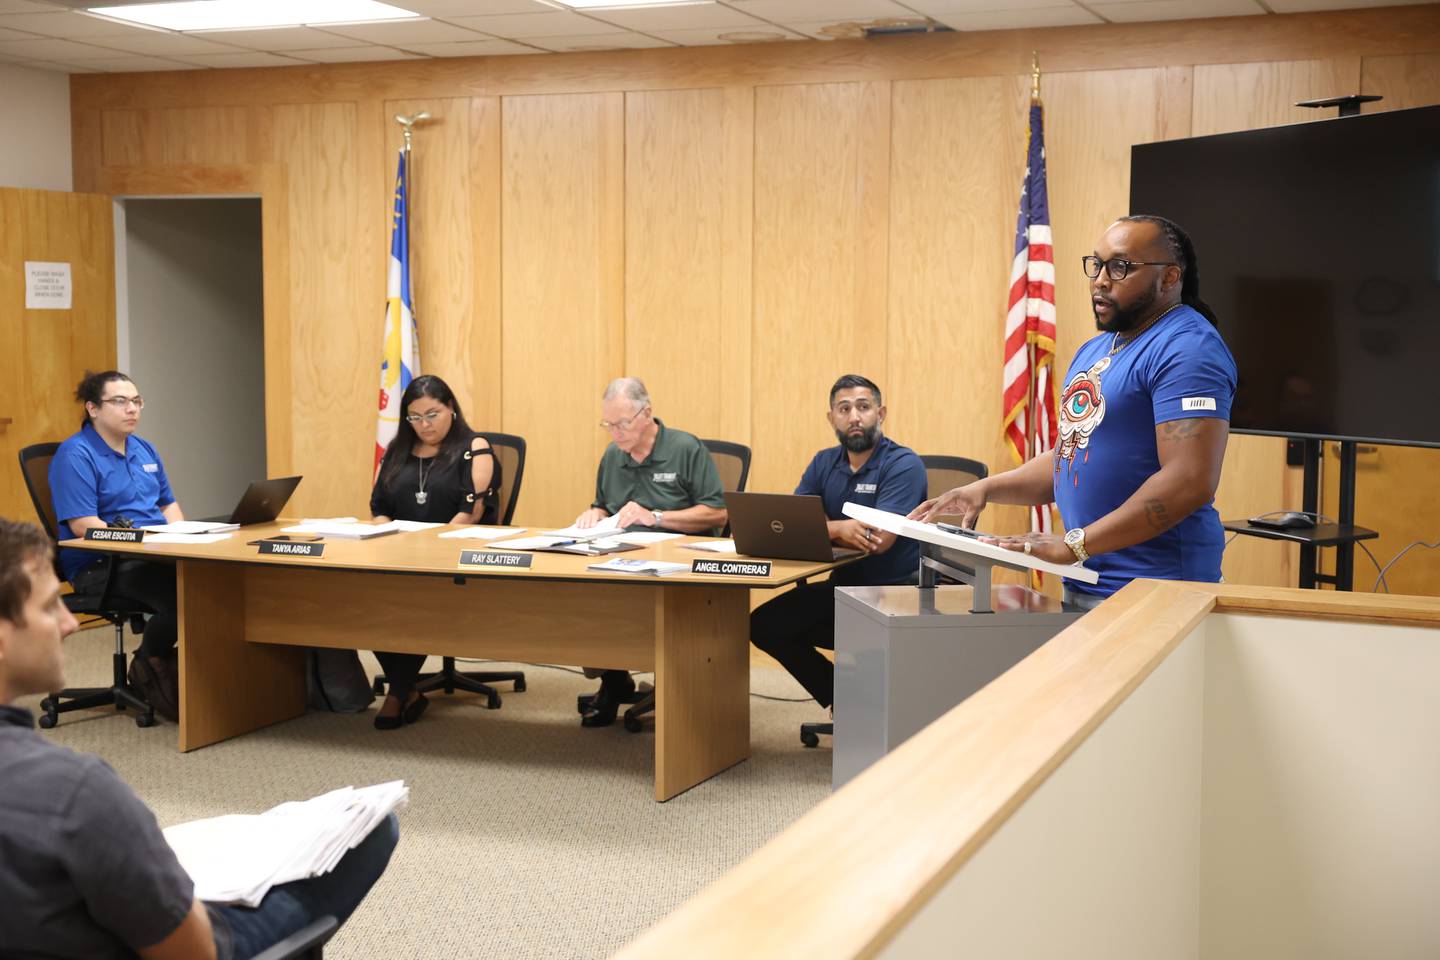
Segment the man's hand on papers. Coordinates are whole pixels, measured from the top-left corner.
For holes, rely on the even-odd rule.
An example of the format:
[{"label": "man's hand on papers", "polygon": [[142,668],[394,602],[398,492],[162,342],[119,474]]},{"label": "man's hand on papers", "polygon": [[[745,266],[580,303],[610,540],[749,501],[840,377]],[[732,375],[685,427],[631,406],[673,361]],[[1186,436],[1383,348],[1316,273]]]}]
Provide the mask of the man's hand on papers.
[{"label": "man's hand on papers", "polygon": [[609,515],[606,510],[599,508],[592,508],[583,512],[578,516],[573,525],[578,528],[589,528],[594,526]]},{"label": "man's hand on papers", "polygon": [[654,526],[655,522],[654,515],[650,509],[642,506],[635,501],[630,501],[624,505],[616,515],[618,528],[624,529],[633,525]]},{"label": "man's hand on papers", "polygon": [[1030,533],[1020,535],[1000,537],[977,537],[980,542],[996,545],[1008,550],[1025,553],[1037,559],[1059,564],[1073,564],[1076,560],[1075,555],[1064,541],[1063,535],[1055,534]]},{"label": "man's hand on papers", "polygon": [[828,530],[831,541],[838,546],[859,550],[868,554],[878,549],[880,545],[879,534],[870,527],[853,518],[848,520],[828,521]]},{"label": "man's hand on papers", "polygon": [[927,500],[918,506],[907,515],[907,519],[930,523],[943,516],[960,516],[960,526],[973,529],[975,524],[987,501],[983,483],[977,481],[951,490],[938,497]]}]

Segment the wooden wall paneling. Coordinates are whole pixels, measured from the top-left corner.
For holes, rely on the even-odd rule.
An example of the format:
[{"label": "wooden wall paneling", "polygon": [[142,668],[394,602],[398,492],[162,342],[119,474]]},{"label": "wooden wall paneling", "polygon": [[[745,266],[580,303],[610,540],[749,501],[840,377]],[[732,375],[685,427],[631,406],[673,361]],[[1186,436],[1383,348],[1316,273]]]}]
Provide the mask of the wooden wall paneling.
[{"label": "wooden wall paneling", "polygon": [[1362,111],[1373,112],[1433,105],[1440,102],[1440,53],[1365,57],[1362,63],[1361,93],[1382,95],[1384,100],[1363,105]]},{"label": "wooden wall paneling", "polygon": [[[470,425],[479,431],[500,429],[500,324],[498,294],[498,103],[491,97],[423,101],[390,101],[385,104],[385,118],[428,111],[433,119],[416,127],[411,169],[410,255],[413,299],[419,333],[422,372],[441,376],[455,391]],[[386,159],[392,182],[396,160],[403,139],[400,126],[392,121],[386,124]]]},{"label": "wooden wall paneling", "polygon": [[753,309],[754,139],[755,95],[752,87],[731,87],[725,89],[723,131],[726,156],[726,180],[722,204],[721,325],[720,360],[723,382],[730,386],[720,410],[720,438],[751,445],[753,441],[752,378]]},{"label": "wooden wall paneling", "polygon": [[251,162],[257,158],[250,146],[252,132],[259,132],[252,120],[253,109],[243,106],[179,107],[162,109],[108,110],[102,113],[103,163],[108,166],[191,164],[235,164]]},{"label": "wooden wall paneling", "polygon": [[567,522],[589,505],[594,494],[594,469],[608,439],[598,426],[601,391],[623,364],[623,98],[617,94],[506,98],[502,105],[503,367],[503,429],[526,436],[529,445],[525,489],[516,517],[520,524]]},{"label": "wooden wall paneling", "polygon": [[737,384],[725,378],[723,345],[728,338],[722,297],[727,189],[732,180],[725,167],[733,160],[726,148],[724,89],[632,93],[626,96],[625,251],[625,374],[644,378],[655,402],[656,413],[669,424],[702,437],[720,437],[723,432],[720,420],[723,406],[748,392],[748,377]]},{"label": "wooden wall paneling", "polygon": [[[887,434],[920,453],[969,456],[986,462],[994,473],[1014,466],[1001,440],[1003,339],[1015,218],[1025,161],[1029,83],[1018,76],[896,82],[893,101],[888,371],[882,384],[888,407]],[[1023,508],[996,506],[988,511],[981,528],[1000,531],[1029,528]]]},{"label": "wooden wall paneling", "polygon": [[814,452],[836,441],[824,417],[829,387],[839,374],[854,372],[877,378],[887,370],[885,308],[888,279],[885,252],[888,240],[874,234],[888,231],[889,84],[824,84],[761,88],[756,92],[755,167],[753,394],[755,455],[749,487],[759,491],[791,491]]}]

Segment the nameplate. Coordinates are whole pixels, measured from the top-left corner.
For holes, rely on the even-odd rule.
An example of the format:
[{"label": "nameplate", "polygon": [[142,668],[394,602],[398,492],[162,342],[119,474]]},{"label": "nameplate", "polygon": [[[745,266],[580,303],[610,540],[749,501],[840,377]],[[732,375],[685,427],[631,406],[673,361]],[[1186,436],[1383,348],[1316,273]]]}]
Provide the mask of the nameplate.
[{"label": "nameplate", "polygon": [[292,556],[305,557],[319,557],[323,555],[325,544],[321,542],[288,542],[268,540],[260,540],[258,546],[260,555]]},{"label": "nameplate", "polygon": [[692,574],[764,578],[771,575],[772,563],[767,561],[725,560],[693,559],[691,569]]},{"label": "nameplate", "polygon": [[460,556],[459,564],[463,566],[488,566],[518,568],[531,568],[533,560],[533,554],[507,551],[463,550]]},{"label": "nameplate", "polygon": [[145,531],[140,529],[122,528],[90,528],[85,531],[83,539],[87,541],[95,541],[129,543],[142,543]]}]

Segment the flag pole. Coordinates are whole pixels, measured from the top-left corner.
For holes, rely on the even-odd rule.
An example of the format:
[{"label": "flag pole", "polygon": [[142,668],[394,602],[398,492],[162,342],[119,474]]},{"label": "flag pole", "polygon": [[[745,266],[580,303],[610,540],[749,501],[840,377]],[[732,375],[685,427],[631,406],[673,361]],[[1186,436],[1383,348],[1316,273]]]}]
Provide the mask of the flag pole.
[{"label": "flag pole", "polygon": [[[1036,367],[1036,344],[1027,336],[1026,348],[1029,373],[1030,393],[1026,420],[1027,446],[1023,460],[1027,462],[1037,453],[1036,434],[1039,404],[1043,401],[1039,394]],[[1032,84],[1031,89],[1032,105],[1040,104],[1040,70],[1037,51],[1032,51]]]}]

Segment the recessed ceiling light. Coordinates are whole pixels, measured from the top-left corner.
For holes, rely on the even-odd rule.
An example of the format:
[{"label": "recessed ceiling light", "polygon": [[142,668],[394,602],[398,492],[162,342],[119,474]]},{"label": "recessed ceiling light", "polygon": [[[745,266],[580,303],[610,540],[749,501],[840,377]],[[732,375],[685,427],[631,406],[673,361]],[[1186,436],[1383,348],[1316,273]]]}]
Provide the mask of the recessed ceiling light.
[{"label": "recessed ceiling light", "polygon": [[375,0],[184,0],[184,2],[169,2],[88,8],[88,12],[102,17],[179,31],[242,29],[333,23],[394,20],[420,17],[417,13]]},{"label": "recessed ceiling light", "polygon": [[715,0],[554,0],[552,1],[574,9],[622,9],[631,8],[635,9],[665,6],[689,6],[712,5]]}]

